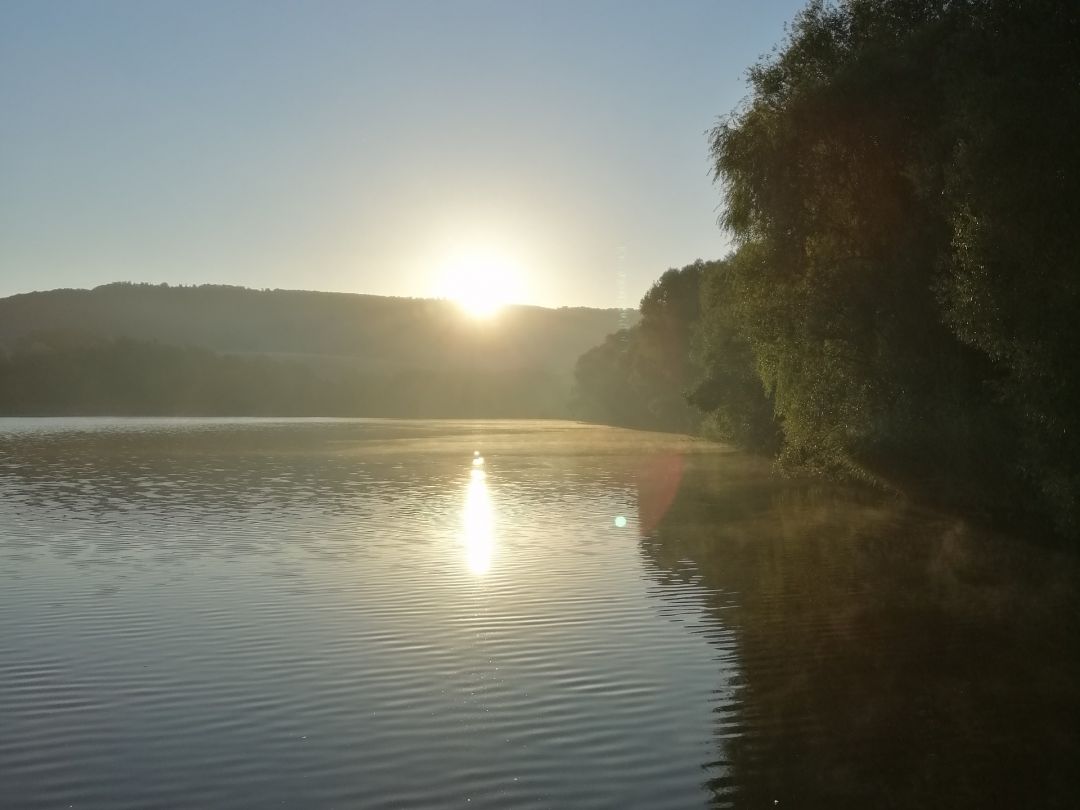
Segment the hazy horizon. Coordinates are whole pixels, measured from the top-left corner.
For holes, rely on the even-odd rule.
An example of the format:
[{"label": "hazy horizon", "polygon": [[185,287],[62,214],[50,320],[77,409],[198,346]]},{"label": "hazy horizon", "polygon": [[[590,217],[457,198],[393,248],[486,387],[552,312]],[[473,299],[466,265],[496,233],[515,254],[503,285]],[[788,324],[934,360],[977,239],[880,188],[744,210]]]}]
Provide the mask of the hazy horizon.
[{"label": "hazy horizon", "polygon": [[[357,291],[344,291],[297,287],[252,287],[239,284],[212,282],[176,283],[143,281],[136,279],[116,279],[91,286],[45,287],[0,295],[0,299],[23,295],[29,295],[68,291],[91,292],[101,288],[124,285],[141,286],[145,285],[158,287],[163,286],[173,289],[183,289],[201,287],[218,287],[238,289],[253,292],[303,293],[335,295],[352,295],[379,298],[444,302],[451,305],[455,303],[451,298],[432,294],[426,295],[402,295],[369,293]],[[625,310],[637,311],[637,301],[624,307],[610,306],[593,306],[582,304],[546,304],[526,302],[509,302],[504,306],[508,308],[569,309]]]},{"label": "hazy horizon", "polygon": [[768,3],[514,3],[233,4],[108,2],[82,6],[8,2],[0,10],[0,100],[6,112],[0,136],[0,295],[64,287],[91,287],[121,279],[178,284],[214,283],[414,297],[439,297],[465,265],[482,265],[483,286],[500,285],[503,299],[545,306],[633,307],[664,269],[725,254],[729,241],[715,223],[721,198],[712,184],[705,131],[745,97],[745,67],[782,40],[785,24],[802,2],[776,0]]}]

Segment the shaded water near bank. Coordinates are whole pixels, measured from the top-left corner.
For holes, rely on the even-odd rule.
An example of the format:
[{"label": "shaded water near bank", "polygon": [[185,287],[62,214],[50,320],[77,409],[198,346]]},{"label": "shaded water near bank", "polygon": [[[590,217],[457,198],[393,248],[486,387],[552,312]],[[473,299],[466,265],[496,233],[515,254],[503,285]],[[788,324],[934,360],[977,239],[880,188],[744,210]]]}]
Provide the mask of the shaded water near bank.
[{"label": "shaded water near bank", "polygon": [[0,805],[16,807],[646,807],[1074,807],[1080,797],[1080,575],[1074,558],[860,490],[773,477],[767,464],[704,442],[566,423],[99,419],[0,421]]}]

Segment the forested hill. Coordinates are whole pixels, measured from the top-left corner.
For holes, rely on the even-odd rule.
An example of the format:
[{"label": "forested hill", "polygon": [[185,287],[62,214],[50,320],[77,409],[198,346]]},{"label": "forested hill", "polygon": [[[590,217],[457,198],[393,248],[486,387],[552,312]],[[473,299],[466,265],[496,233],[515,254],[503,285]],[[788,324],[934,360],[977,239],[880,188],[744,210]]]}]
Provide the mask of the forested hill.
[{"label": "forested hill", "polygon": [[65,330],[103,338],[121,337],[202,348],[222,353],[288,356],[309,360],[348,358],[349,368],[436,368],[457,367],[504,369],[536,367],[569,374],[578,356],[610,333],[637,320],[637,312],[580,308],[508,307],[491,321],[475,321],[463,315],[455,305],[446,301],[289,290],[257,290],[221,285],[181,286],[117,283],[86,290],[66,289],[17,295],[0,300],[0,345],[12,350],[30,335]]},{"label": "forested hill", "polygon": [[572,370],[579,355],[608,334],[639,319],[635,311],[510,306],[486,322],[468,318],[454,304],[442,301],[297,291],[261,291],[225,286],[175,287],[120,283],[89,290],[58,290],[0,298],[0,415],[296,415],[476,418],[487,417],[558,417],[568,415]]}]

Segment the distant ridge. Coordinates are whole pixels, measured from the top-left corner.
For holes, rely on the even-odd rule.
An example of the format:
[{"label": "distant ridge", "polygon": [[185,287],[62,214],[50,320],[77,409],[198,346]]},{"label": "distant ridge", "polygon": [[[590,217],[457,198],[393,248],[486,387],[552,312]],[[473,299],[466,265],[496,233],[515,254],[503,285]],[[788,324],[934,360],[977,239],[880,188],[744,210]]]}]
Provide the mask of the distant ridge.
[{"label": "distant ridge", "polygon": [[539,366],[552,371],[569,373],[577,357],[629,321],[636,321],[637,311],[578,307],[554,309],[521,305],[508,306],[488,323],[469,319],[451,301],[295,290],[260,290],[224,285],[176,286],[119,282],[90,289],[60,289],[14,295],[0,300],[0,344],[10,349],[35,333],[63,330],[99,337],[127,337],[180,346],[193,346],[223,353],[283,356],[318,363],[343,363],[355,368],[438,368],[455,367],[505,369]]},{"label": "distant ridge", "polygon": [[637,321],[636,311],[509,306],[489,321],[473,320],[448,301],[323,292],[251,289],[216,285],[184,287],[116,282],[89,290],[67,289],[22,294],[0,299],[0,415],[174,415],[355,416],[476,418],[569,416],[574,364],[579,356],[627,323]]}]

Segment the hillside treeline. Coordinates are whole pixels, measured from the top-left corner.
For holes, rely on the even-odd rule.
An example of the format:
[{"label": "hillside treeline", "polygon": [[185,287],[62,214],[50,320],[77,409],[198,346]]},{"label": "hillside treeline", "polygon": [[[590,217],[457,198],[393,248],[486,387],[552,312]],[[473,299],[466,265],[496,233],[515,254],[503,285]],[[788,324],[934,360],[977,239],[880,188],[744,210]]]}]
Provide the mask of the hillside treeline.
[{"label": "hillside treeline", "polygon": [[178,346],[191,346],[228,354],[257,354],[358,368],[386,370],[463,368],[510,369],[541,367],[569,375],[578,356],[633,315],[617,310],[508,306],[489,322],[467,318],[456,305],[448,301],[292,290],[258,290],[222,285],[174,286],[119,282],[89,290],[61,289],[0,298],[0,346],[14,347],[15,342],[33,333],[75,329],[90,335],[130,338]]},{"label": "hillside treeline", "polygon": [[88,290],[57,290],[0,298],[0,415],[264,415],[466,418],[566,416],[574,360],[624,321],[635,322],[638,315],[617,310],[508,306],[489,322],[471,319],[448,301],[282,290],[257,290],[217,285],[185,286],[115,283]]},{"label": "hillside treeline", "polygon": [[568,386],[563,376],[541,367],[509,369],[417,369],[368,370],[345,367],[325,367],[262,356],[223,355],[202,348],[182,347],[129,338],[110,338],[62,331],[36,334],[18,342],[13,351],[0,351],[0,415],[261,416],[427,417],[456,418],[565,416]]},{"label": "hillside treeline", "polygon": [[1076,226],[1080,216],[1080,14],[1072,2],[1016,3],[1009,0],[850,0],[838,4],[812,3],[796,18],[782,47],[749,70],[750,97],[711,132],[711,154],[724,201],[722,222],[737,246],[728,259],[667,272],[642,302],[642,322],[582,356],[577,368],[579,409],[587,416],[625,424],[682,429],[692,426],[752,448],[775,452],[786,465],[833,475],[891,480],[970,507],[1042,516],[1068,535],[1080,532],[1080,240]]}]

